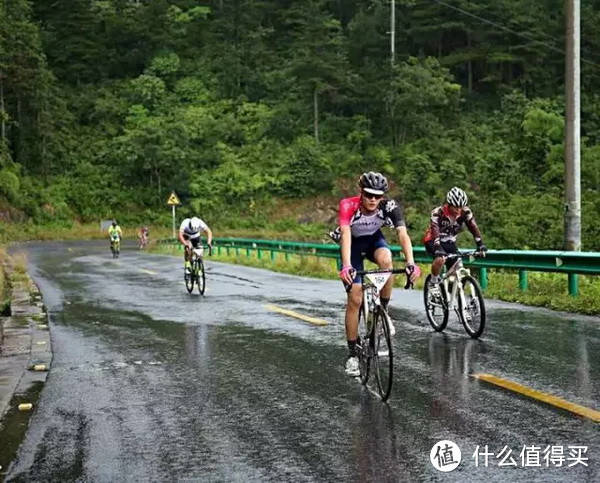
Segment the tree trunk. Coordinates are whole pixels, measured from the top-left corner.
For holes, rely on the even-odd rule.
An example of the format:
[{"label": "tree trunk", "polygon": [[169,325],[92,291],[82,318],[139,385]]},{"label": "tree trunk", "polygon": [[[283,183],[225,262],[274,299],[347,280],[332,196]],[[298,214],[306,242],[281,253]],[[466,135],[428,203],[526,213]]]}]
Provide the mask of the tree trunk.
[{"label": "tree trunk", "polygon": [[3,73],[4,72],[0,71],[0,115],[2,116],[0,129],[1,131],[1,137],[3,141],[6,141],[6,130],[5,113],[4,96],[4,92]]},{"label": "tree trunk", "polygon": [[319,143],[319,119],[318,96],[317,89],[315,86],[313,94],[314,114],[314,134],[316,142]]},{"label": "tree trunk", "polygon": [[473,69],[472,60],[470,56],[471,52],[471,36],[470,32],[467,32],[467,43],[469,54],[469,59],[467,63],[467,70],[468,80],[467,78],[468,90],[469,94],[472,93],[473,85]]}]

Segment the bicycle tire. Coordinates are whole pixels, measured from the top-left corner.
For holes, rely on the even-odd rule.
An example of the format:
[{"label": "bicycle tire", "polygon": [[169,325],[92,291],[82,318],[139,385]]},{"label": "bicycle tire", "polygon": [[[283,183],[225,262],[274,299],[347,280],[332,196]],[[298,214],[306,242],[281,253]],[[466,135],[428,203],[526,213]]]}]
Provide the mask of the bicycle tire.
[{"label": "bicycle tire", "polygon": [[390,332],[390,327],[391,321],[388,314],[381,306],[379,310],[375,315],[373,327],[373,360],[378,390],[382,401],[385,402],[390,397],[393,384],[393,350]]},{"label": "bicycle tire", "polygon": [[188,274],[187,269],[184,268],[184,278],[187,292],[192,293],[194,286],[195,277],[194,274],[194,263],[192,260],[190,271]]},{"label": "bicycle tire", "polygon": [[361,344],[358,357],[359,359],[359,363],[360,379],[363,385],[366,385],[369,379],[370,371],[372,348],[372,339],[369,328],[367,325],[367,313],[364,308],[364,303],[359,310],[359,335],[361,340]]},{"label": "bicycle tire", "polygon": [[[480,337],[483,332],[485,327],[486,317],[485,305],[482,291],[477,281],[471,275],[466,275],[462,280],[462,287],[467,307],[462,306],[463,302],[460,296],[458,300],[459,317],[466,331],[472,338],[476,339]],[[473,303],[475,301],[469,291],[467,285],[470,284],[473,288],[478,309],[476,311]],[[465,309],[470,311],[472,319],[468,321],[465,316]],[[479,316],[479,323],[477,326],[473,325],[474,316]]]},{"label": "bicycle tire", "polygon": [[[441,305],[434,303],[430,292],[429,285],[432,276],[430,273],[426,278],[423,292],[425,308],[428,321],[434,330],[441,333],[446,327],[449,319],[449,309],[444,301],[447,299],[445,288],[443,284],[439,283],[440,292],[442,299]],[[441,309],[443,313],[438,315],[435,313],[437,309]],[[436,315],[438,317],[441,315],[441,320],[436,319]]]},{"label": "bicycle tire", "polygon": [[201,295],[204,295],[205,289],[205,268],[202,259],[197,259],[197,264],[196,281],[198,290]]}]

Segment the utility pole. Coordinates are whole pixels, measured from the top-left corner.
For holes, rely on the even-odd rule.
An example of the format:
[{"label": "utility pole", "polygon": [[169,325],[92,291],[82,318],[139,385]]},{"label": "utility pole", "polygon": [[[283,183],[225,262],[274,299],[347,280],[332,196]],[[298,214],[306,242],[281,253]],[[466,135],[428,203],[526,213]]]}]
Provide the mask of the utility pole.
[{"label": "utility pole", "polygon": [[391,64],[394,65],[395,61],[395,27],[396,23],[395,18],[395,0],[391,0],[391,9],[390,28],[391,26],[390,33],[390,48]]},{"label": "utility pole", "polygon": [[566,24],[565,90],[565,147],[564,151],[565,171],[565,249],[572,251],[581,251],[581,220],[580,157],[580,0],[565,0]]}]

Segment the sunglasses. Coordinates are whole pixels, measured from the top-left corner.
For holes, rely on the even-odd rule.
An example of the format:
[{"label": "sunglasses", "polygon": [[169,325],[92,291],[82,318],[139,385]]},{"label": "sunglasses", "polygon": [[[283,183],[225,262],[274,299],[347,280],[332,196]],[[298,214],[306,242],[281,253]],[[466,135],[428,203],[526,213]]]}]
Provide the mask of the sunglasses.
[{"label": "sunglasses", "polygon": [[383,198],[383,195],[375,194],[364,191],[363,190],[362,194],[365,198],[372,199],[379,199]]}]

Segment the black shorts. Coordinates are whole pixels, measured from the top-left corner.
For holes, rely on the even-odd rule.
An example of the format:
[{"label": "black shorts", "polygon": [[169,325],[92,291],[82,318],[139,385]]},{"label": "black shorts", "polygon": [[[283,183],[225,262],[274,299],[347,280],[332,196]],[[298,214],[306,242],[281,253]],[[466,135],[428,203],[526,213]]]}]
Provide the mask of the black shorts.
[{"label": "black shorts", "polygon": [[195,238],[190,238],[186,235],[184,234],[183,236],[184,240],[189,241],[192,243],[192,247],[194,248],[198,248],[198,247],[201,243],[201,238],[200,236]]},{"label": "black shorts", "polygon": [[[441,242],[441,246],[447,254],[455,254],[459,252],[455,242],[449,241]],[[431,256],[435,258],[435,245],[433,240],[431,240],[425,243],[426,253]],[[446,260],[446,268],[448,269],[454,264],[455,260]]]}]

